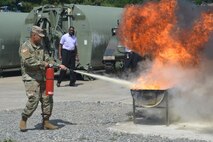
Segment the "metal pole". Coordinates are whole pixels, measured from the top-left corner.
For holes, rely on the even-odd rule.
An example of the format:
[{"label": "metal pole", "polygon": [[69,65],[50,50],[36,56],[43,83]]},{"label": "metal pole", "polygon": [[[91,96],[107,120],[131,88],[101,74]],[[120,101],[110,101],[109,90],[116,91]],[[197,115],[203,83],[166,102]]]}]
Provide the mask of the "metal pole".
[{"label": "metal pole", "polygon": [[[42,115],[41,113],[42,117],[42,129],[44,129],[44,110],[43,106],[44,108],[43,101],[42,93],[39,95],[41,95],[40,102],[41,100],[41,105]],[[41,93],[41,89],[40,87],[40,91]]]},{"label": "metal pole", "polygon": [[135,101],[133,96],[132,95],[133,101],[133,120],[134,124],[136,122],[135,119],[136,121],[135,114]]},{"label": "metal pole", "polygon": [[168,113],[169,109],[168,111],[169,106],[168,101],[168,94],[167,90],[165,95],[166,99],[166,125],[169,126],[169,113],[168,115],[169,111]]}]

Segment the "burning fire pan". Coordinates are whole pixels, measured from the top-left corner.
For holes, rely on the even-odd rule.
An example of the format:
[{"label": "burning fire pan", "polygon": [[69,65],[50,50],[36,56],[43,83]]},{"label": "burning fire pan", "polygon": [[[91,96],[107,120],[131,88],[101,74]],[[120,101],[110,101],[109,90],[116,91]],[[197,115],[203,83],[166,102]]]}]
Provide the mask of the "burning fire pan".
[{"label": "burning fire pan", "polygon": [[140,108],[148,109],[149,108],[164,108],[165,110],[165,121],[167,126],[169,125],[168,112],[168,90],[158,90],[140,89],[134,90],[136,89],[130,89],[133,100],[133,119],[135,124],[136,122],[137,116],[143,116],[142,114],[140,115],[136,114],[136,110]]}]

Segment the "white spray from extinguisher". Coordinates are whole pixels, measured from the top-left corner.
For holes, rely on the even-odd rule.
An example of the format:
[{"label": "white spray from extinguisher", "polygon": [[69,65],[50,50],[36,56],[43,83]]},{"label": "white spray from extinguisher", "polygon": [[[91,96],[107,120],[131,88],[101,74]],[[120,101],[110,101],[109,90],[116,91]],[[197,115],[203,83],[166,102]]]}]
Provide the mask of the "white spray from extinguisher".
[{"label": "white spray from extinguisher", "polygon": [[114,78],[112,78],[100,75],[94,74],[89,73],[77,70],[74,70],[74,72],[88,76],[103,80],[114,83],[121,85],[128,88],[132,88],[130,87],[133,86],[133,83],[132,83],[128,81]]}]

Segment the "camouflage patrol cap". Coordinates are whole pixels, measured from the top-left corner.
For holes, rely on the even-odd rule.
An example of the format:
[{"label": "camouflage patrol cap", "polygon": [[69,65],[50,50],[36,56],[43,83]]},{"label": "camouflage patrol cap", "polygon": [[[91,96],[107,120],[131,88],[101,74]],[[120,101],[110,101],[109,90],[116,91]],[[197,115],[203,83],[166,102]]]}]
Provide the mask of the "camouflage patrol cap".
[{"label": "camouflage patrol cap", "polygon": [[37,33],[40,37],[44,37],[45,35],[43,33],[43,29],[37,26],[32,26],[32,31],[33,33]]}]

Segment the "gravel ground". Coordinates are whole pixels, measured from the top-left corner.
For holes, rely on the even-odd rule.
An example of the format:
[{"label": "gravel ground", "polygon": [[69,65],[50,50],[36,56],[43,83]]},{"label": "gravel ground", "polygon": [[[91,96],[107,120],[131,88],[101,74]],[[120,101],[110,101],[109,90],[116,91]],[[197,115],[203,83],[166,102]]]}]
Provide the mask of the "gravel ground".
[{"label": "gravel ground", "polygon": [[158,136],[147,136],[111,131],[107,128],[109,128],[116,125],[116,123],[123,122],[132,121],[132,105],[130,105],[119,103],[119,104],[107,102],[90,102],[62,102],[54,104],[53,116],[51,118],[51,122],[58,125],[61,129],[50,131],[52,130],[41,130],[41,122],[40,107],[36,110],[32,117],[28,121],[28,126],[27,124],[28,132],[20,132],[18,126],[20,119],[21,109],[4,111],[0,111],[0,142],[12,140],[16,142],[80,142],[198,142],[198,140],[192,140],[180,138],[178,139],[173,139],[165,138]]}]

